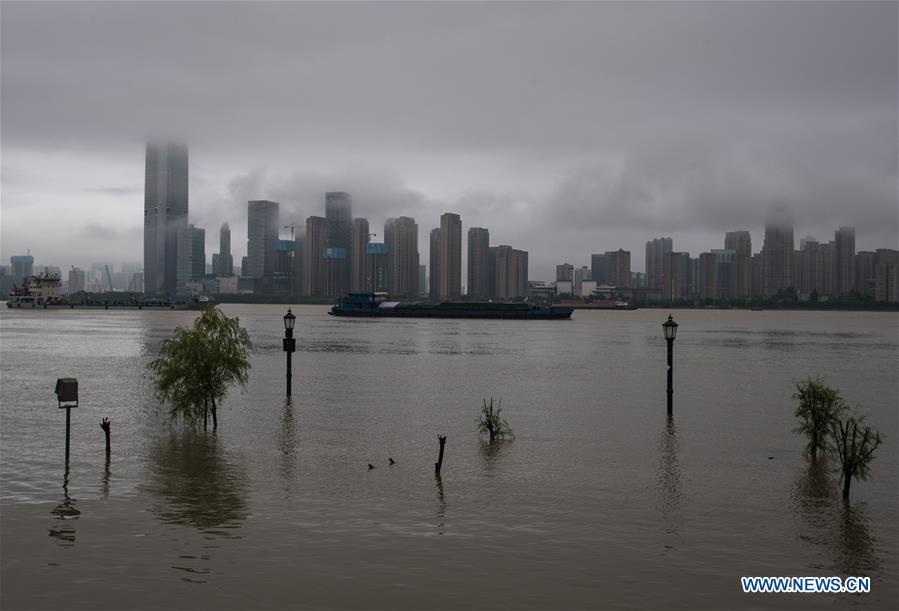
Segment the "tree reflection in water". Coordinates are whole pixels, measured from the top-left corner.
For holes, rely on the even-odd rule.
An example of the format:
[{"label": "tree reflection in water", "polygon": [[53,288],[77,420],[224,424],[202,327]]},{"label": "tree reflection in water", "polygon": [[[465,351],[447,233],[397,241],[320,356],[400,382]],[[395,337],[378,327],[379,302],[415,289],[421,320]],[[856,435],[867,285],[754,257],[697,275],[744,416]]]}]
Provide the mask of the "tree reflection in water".
[{"label": "tree reflection in water", "polygon": [[441,535],[445,533],[445,526],[446,504],[442,479],[440,475],[435,474],[438,500],[437,518],[438,524],[437,532]]},{"label": "tree reflection in water", "polygon": [[149,490],[166,503],[153,509],[160,521],[190,526],[201,530],[205,533],[231,537],[237,537],[231,531],[239,529],[247,514],[247,492],[246,477],[243,469],[228,462],[222,452],[215,434],[189,429],[178,432],[174,432],[166,439],[161,439],[151,448],[150,455],[151,472]]},{"label": "tree reflection in water", "polygon": [[481,440],[480,445],[480,453],[484,460],[485,474],[492,475],[499,464],[499,461],[502,454],[503,447],[505,443],[511,443],[511,440],[495,440],[492,442]]},{"label": "tree reflection in water", "polygon": [[76,499],[72,499],[69,495],[68,489],[69,477],[69,469],[67,464],[64,474],[63,485],[63,498],[60,502],[51,512],[54,517],[62,522],[49,529],[49,536],[54,537],[63,547],[73,547],[75,542],[76,532],[72,521],[78,518],[81,513],[75,506]]},{"label": "tree reflection in water", "polygon": [[682,517],[680,509],[682,497],[682,486],[678,455],[678,441],[676,428],[672,416],[668,416],[658,446],[657,490],[658,498],[658,507],[661,513],[666,533],[677,534],[682,524]]},{"label": "tree reflection in water", "polygon": [[845,575],[870,575],[876,571],[878,563],[874,548],[874,540],[870,532],[864,503],[852,504],[843,502],[829,463],[826,459],[804,467],[794,486],[793,499],[796,509],[810,527],[809,534],[801,534],[801,538],[814,544],[826,546],[833,559],[833,565],[811,567],[834,569]]}]

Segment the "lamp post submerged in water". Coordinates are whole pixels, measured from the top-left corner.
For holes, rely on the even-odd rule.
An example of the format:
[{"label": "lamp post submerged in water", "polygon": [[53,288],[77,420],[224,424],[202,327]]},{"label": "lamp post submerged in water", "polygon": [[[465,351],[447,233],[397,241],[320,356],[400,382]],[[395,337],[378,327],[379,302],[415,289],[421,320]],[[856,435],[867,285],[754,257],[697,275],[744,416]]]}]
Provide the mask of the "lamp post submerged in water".
[{"label": "lamp post submerged in water", "polygon": [[667,363],[668,367],[667,376],[667,412],[670,417],[673,412],[673,343],[676,336],[678,324],[674,322],[672,316],[669,314],[668,320],[662,325],[664,334],[667,344]]},{"label": "lamp post submerged in water", "polygon": [[287,359],[286,384],[286,393],[288,397],[291,396],[291,375],[292,377],[291,356],[296,349],[296,343],[293,334],[296,316],[292,314],[290,307],[287,314],[283,317],[285,330],[285,336],[283,340],[283,349],[286,353]]}]

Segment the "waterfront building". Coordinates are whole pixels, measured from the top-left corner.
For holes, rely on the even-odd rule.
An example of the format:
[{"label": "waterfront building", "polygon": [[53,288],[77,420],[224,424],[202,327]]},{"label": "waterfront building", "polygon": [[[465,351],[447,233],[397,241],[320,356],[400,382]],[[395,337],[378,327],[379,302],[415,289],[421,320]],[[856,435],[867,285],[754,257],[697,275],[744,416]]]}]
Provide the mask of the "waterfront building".
[{"label": "waterfront building", "polygon": [[202,279],[205,274],[205,230],[188,223],[177,230],[177,247],[176,294],[181,295],[190,294],[189,283]]},{"label": "waterfront building", "polygon": [[610,267],[610,262],[608,254],[591,254],[591,278],[596,281],[600,285],[609,285]]},{"label": "waterfront building", "polygon": [[[327,229],[327,248],[335,249],[330,253],[335,257],[326,260],[332,262],[328,275],[334,275],[333,282],[328,282],[330,289],[326,292],[330,296],[341,296],[347,293],[351,285],[351,255],[353,243],[352,199],[349,193],[343,192],[326,192],[325,197],[325,214]],[[342,253],[342,258],[337,258]]]},{"label": "waterfront building", "polygon": [[185,144],[173,143],[151,142],[146,145],[144,215],[144,262],[143,266],[146,292],[152,294],[165,294],[174,295],[176,291],[178,262],[177,257],[178,230],[187,224],[188,216],[188,150]]},{"label": "waterfront building", "polygon": [[745,230],[739,230],[725,233],[724,248],[733,252],[728,271],[728,285],[727,296],[732,299],[743,299],[751,296],[751,261],[752,257],[750,232]]},{"label": "waterfront building", "polygon": [[834,272],[835,252],[835,246],[833,241],[820,245],[821,255],[821,265],[820,284],[818,290],[819,295],[832,296],[835,294],[834,288],[835,270]]},{"label": "waterfront building", "polygon": [[87,275],[85,271],[73,266],[68,273],[68,278],[67,293],[70,295],[87,290]]},{"label": "waterfront building", "polygon": [[[259,278],[263,287],[270,285],[274,270],[274,261],[275,245],[279,238],[279,204],[273,201],[265,200],[254,200],[248,202],[248,240],[247,247],[248,267],[246,276]],[[257,291],[261,287],[257,281]]]},{"label": "waterfront building", "polygon": [[870,251],[858,251],[856,256],[855,289],[859,296],[873,298],[875,297],[875,273],[877,257],[876,252]]},{"label": "waterfront building", "polygon": [[800,242],[800,250],[798,255],[799,263],[798,287],[801,301],[811,299],[813,295],[820,296],[823,287],[822,282],[822,271],[823,267],[821,246],[813,237],[805,237]]},{"label": "waterfront building", "polygon": [[673,301],[689,299],[692,297],[690,289],[690,260],[689,253],[683,252],[665,252],[662,261],[662,276],[663,280],[662,299],[666,301]]},{"label": "waterfront building", "polygon": [[[656,289],[661,289],[663,286],[663,279],[664,255],[673,251],[673,240],[669,237],[662,237],[646,242],[645,274],[647,288]],[[594,275],[593,280],[598,278]]]},{"label": "waterfront building", "polygon": [[878,249],[876,253],[875,276],[875,300],[879,302],[890,302],[894,303],[899,302],[899,251],[891,249]]},{"label": "waterfront building", "polygon": [[855,288],[855,273],[856,269],[855,256],[855,229],[851,227],[841,227],[835,232],[834,241],[834,276],[833,287],[835,295],[845,295],[851,293]]},{"label": "waterfront building", "polygon": [[499,245],[496,251],[496,297],[500,299],[508,299],[526,297],[528,293],[528,252],[515,249],[507,245]]},{"label": "waterfront building", "polygon": [[23,279],[34,274],[33,264],[35,259],[30,255],[25,255],[11,256],[9,274],[12,278],[12,282],[18,286],[22,284]]},{"label": "waterfront building", "polygon": [[427,297],[428,293],[426,289],[427,285],[427,266],[423,264],[419,264],[419,276],[418,281],[419,293],[419,297]]},{"label": "waterfront building", "polygon": [[440,238],[439,274],[440,280],[439,291],[441,300],[458,300],[461,296],[461,245],[462,227],[460,215],[453,213],[445,213],[441,215]]},{"label": "waterfront building", "polygon": [[698,287],[699,299],[703,301],[710,300],[717,300],[718,296],[718,263],[717,256],[710,252],[700,254],[698,262],[699,270]]},{"label": "waterfront building", "polygon": [[582,291],[582,286],[585,281],[590,279],[590,268],[586,266],[582,266],[581,268],[574,269],[573,278],[573,291],[575,295],[580,295]]},{"label": "waterfront building", "polygon": [[429,296],[431,300],[436,301],[440,299],[440,228],[435,228],[431,230],[429,237],[429,262],[431,267],[431,271],[429,279]]},{"label": "waterfront building", "polygon": [[144,274],[141,270],[140,272],[135,272],[132,274],[127,286],[127,290],[133,292],[145,292],[144,279]]},{"label": "waterfront building", "polygon": [[364,218],[357,218],[352,220],[352,242],[350,250],[350,274],[351,278],[350,289],[355,292],[364,291],[368,274],[366,267],[367,259],[367,247],[370,237],[368,220]]},{"label": "waterfront building", "polygon": [[[562,281],[573,282],[573,273],[574,267],[568,263],[564,263],[560,265],[556,265],[556,282]],[[594,257],[599,255],[593,255]]]},{"label": "waterfront building", "polygon": [[396,218],[390,218],[385,223],[385,243],[388,249],[387,257],[388,261],[388,291],[392,297],[398,298],[405,297],[417,297],[419,292],[418,279],[419,254],[418,249],[418,226],[413,218],[404,216]]},{"label": "waterfront building", "polygon": [[489,286],[489,232],[487,228],[471,227],[468,233],[468,256],[467,293],[470,298],[477,300],[483,300],[490,297]]},{"label": "waterfront building", "polygon": [[240,277],[249,277],[249,257],[243,256],[241,259],[241,268]]},{"label": "waterfront building", "polygon": [[296,269],[295,259],[297,248],[296,240],[284,240],[278,239],[274,245],[273,271],[271,284],[268,293],[275,296],[288,297],[295,295]]},{"label": "waterfront building", "polygon": [[604,254],[608,261],[608,273],[607,284],[620,288],[631,288],[631,275],[630,252],[622,249],[615,251],[608,251]]},{"label": "waterfront building", "polygon": [[[366,247],[367,258],[366,267],[367,273],[365,287],[364,291],[373,292],[388,292],[388,264],[387,257],[388,249],[386,243],[368,243]],[[423,283],[419,286],[425,286]]]},{"label": "waterfront building", "polygon": [[220,229],[220,246],[217,261],[217,265],[213,262],[213,273],[222,276],[229,276],[233,274],[233,258],[231,252],[231,233],[229,223],[224,223]]},{"label": "waterfront building", "polygon": [[324,253],[327,247],[327,231],[326,218],[319,216],[311,216],[306,219],[305,241],[303,255],[303,296],[310,297],[320,297],[325,295]]},{"label": "waterfront building", "polygon": [[767,298],[774,297],[778,292],[790,289],[795,289],[794,272],[794,240],[792,218],[785,209],[779,209],[770,215],[765,227],[765,236],[762,252],[764,263],[763,295]]}]

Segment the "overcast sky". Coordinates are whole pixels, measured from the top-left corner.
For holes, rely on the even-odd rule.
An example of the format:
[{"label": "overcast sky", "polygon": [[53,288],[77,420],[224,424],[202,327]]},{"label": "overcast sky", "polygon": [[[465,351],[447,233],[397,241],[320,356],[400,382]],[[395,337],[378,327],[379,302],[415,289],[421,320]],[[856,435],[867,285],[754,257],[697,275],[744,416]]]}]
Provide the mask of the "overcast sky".
[{"label": "overcast sky", "polygon": [[722,246],[725,230],[749,229],[755,251],[761,249],[765,216],[773,206],[787,205],[794,215],[796,243],[808,233],[826,242],[839,225],[856,226],[857,249],[899,248],[897,120],[899,105],[899,6],[896,2],[576,3],[31,3],[0,3],[2,80],[0,258],[31,250],[37,264],[74,265],[142,260],[144,145],[150,134],[183,138],[190,146],[190,220],[207,229],[207,260],[218,250],[218,226],[229,221],[236,262],[246,251],[246,200],[278,200],[284,225],[324,213],[324,191],[345,189],[354,195],[354,216],[367,216],[381,241],[385,218],[408,214],[419,222],[422,263],[428,262],[428,233],[446,210],[461,214],[464,234],[471,226],[489,227],[492,242],[530,251],[531,279],[553,279],[555,263],[589,264],[589,254],[622,248],[632,251],[632,270],[643,271],[645,241],[671,235],[675,249],[697,253]]}]

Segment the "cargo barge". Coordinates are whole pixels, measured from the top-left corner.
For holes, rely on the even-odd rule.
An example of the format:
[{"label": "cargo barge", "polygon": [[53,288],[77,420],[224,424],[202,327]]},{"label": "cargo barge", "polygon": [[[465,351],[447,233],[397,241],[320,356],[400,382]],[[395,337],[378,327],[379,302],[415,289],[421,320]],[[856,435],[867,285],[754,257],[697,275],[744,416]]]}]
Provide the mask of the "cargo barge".
[{"label": "cargo barge", "polygon": [[525,302],[446,302],[435,304],[404,303],[395,301],[389,301],[386,293],[350,293],[331,308],[329,314],[335,316],[360,317],[452,318],[499,319],[569,319],[573,311],[572,307],[556,306],[541,306]]}]

